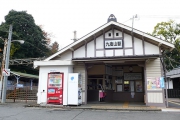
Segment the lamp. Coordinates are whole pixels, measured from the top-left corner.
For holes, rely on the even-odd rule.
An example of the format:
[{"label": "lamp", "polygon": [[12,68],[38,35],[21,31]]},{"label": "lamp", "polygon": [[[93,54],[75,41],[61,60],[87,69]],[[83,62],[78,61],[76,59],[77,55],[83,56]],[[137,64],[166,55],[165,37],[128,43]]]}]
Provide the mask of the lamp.
[{"label": "lamp", "polygon": [[[11,42],[15,42],[16,41],[21,43],[22,45],[24,42],[24,40],[15,40],[11,41],[12,35],[12,26],[11,24],[9,28],[8,41],[5,41],[4,48],[5,46],[4,50],[5,50],[3,53],[3,60],[5,60],[5,68],[3,64],[2,68],[3,66],[5,70],[7,70],[9,66],[9,60],[10,52]],[[9,76],[4,76],[3,82],[2,97],[1,103],[5,103],[6,97],[6,93],[7,81],[7,77]]]}]

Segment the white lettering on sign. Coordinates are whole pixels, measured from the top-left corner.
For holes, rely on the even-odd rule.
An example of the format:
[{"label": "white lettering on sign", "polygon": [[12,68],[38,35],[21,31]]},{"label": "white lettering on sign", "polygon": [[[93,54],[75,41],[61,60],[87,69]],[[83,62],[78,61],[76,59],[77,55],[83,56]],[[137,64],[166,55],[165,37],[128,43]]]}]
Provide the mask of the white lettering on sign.
[{"label": "white lettering on sign", "polygon": [[122,40],[105,40],[105,48],[122,48]]}]

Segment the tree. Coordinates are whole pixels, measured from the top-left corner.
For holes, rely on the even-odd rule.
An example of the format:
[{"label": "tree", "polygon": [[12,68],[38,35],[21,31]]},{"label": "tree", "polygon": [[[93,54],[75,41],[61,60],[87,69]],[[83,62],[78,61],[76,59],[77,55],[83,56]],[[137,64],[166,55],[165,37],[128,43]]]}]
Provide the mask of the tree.
[{"label": "tree", "polygon": [[59,44],[55,41],[53,44],[52,42],[51,53],[52,54],[56,53],[59,49]]},{"label": "tree", "polygon": [[166,41],[171,43],[174,44],[175,47],[176,48],[171,51],[168,50],[164,51],[164,53],[166,68],[168,70],[170,70],[176,67],[179,67],[180,63],[180,24],[175,23],[173,20],[169,20],[168,22],[162,22],[157,24],[154,28],[154,30],[152,34],[154,36],[165,40]]},{"label": "tree", "polygon": [[[46,36],[43,35],[43,30],[37,25],[35,23],[33,16],[29,14],[25,11],[20,11],[20,12],[13,10],[11,10],[5,17],[5,22],[3,22],[0,26],[0,35],[2,38],[6,38],[8,37],[8,33],[9,25],[12,24],[13,26],[13,32],[12,39],[20,39],[25,41],[25,43],[21,45],[19,43],[15,42],[14,41],[11,45],[11,51],[10,58],[13,59],[34,58],[43,57],[47,57],[49,54],[50,49],[47,47]],[[9,66],[13,69],[18,69],[18,71],[28,72],[26,71],[28,71],[25,66]],[[29,67],[29,68],[31,72],[33,71],[32,68],[32,66]],[[3,43],[1,40],[0,44],[1,48]],[[37,70],[36,73],[37,75]]]}]

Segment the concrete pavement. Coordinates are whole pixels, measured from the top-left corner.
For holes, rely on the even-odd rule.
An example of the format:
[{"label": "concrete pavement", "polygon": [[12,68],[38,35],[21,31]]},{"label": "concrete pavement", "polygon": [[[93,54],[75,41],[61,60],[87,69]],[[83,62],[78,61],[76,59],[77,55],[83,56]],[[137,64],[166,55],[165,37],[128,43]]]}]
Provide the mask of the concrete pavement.
[{"label": "concrete pavement", "polygon": [[[0,105],[19,107],[37,107],[48,108],[52,108],[64,110],[74,109],[93,110],[109,110],[126,111],[155,111],[172,112],[180,112],[180,108],[171,107],[165,108],[167,107],[159,107],[151,106],[147,106],[143,103],[134,102],[114,103],[105,103],[101,102],[95,103],[89,103],[85,105],[75,106],[65,106],[61,105],[47,104],[40,104],[42,105],[37,104],[34,102],[29,103],[21,102],[18,102],[14,103],[9,103],[1,104],[0,102]],[[169,99],[169,102],[173,102],[179,104],[180,107],[180,99]]]}]

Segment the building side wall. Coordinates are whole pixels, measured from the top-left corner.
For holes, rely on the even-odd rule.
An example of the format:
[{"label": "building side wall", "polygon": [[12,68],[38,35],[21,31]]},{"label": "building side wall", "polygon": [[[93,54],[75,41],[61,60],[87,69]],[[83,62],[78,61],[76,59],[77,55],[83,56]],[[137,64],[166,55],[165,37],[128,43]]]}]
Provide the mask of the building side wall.
[{"label": "building side wall", "polygon": [[79,63],[74,66],[74,71],[73,69],[74,73],[80,73],[81,74],[82,84],[82,103],[85,104],[86,102],[86,82],[85,69],[85,65],[83,63]]},{"label": "building side wall", "polygon": [[135,55],[143,55],[143,41],[137,38],[134,38],[134,47]]},{"label": "building side wall", "polygon": [[66,52],[60,56],[60,60],[72,60],[72,50],[71,52],[70,50]]},{"label": "building side wall", "polygon": [[[47,102],[47,87],[48,77],[48,73],[53,72],[59,72],[64,73],[63,89],[63,105],[67,105],[67,85],[68,77],[68,73],[72,72],[72,66],[60,66],[56,65],[58,66],[53,66],[45,67],[41,66],[39,70],[39,74],[40,78],[39,76],[38,92],[38,98],[37,103],[40,104],[46,104]],[[44,93],[43,91],[44,89]]]},{"label": "building side wall", "polygon": [[74,51],[74,58],[80,58],[85,57],[85,46],[83,46]]},{"label": "building side wall", "polygon": [[145,42],[145,53],[146,55],[151,54],[159,54],[159,47],[147,42]]},{"label": "building side wall", "polygon": [[149,105],[161,106],[165,106],[164,97],[164,89],[158,88],[160,89],[154,90],[150,90],[152,89],[148,90],[147,87],[148,82],[147,80],[148,78],[152,78],[161,77],[161,63],[160,58],[156,58],[158,59],[148,61],[147,63],[146,61],[146,85],[145,83],[146,87],[146,104]]},{"label": "building side wall", "polygon": [[94,57],[95,55],[95,47],[94,49],[95,45],[94,47],[94,41],[92,41],[88,43],[87,46],[87,57]]}]

